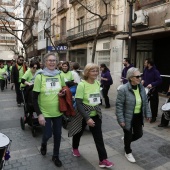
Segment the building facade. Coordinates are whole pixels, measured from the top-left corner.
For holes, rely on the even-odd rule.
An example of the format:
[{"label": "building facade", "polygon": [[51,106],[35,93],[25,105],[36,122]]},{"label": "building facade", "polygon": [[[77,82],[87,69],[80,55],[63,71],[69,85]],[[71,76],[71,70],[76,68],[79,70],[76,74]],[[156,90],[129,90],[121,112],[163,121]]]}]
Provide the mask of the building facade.
[{"label": "building facade", "polygon": [[15,20],[8,16],[5,12],[6,11],[10,13],[10,15],[15,16],[15,0],[0,0],[0,60],[8,61],[9,60],[13,60],[15,55],[15,53],[14,53],[17,47],[16,42],[16,40],[13,34],[12,36],[7,30],[11,27],[13,29],[15,29],[16,25]]},{"label": "building facade", "polygon": [[[147,58],[151,58],[154,60],[156,67],[160,72],[162,76],[163,82],[160,88],[160,91],[167,91],[169,86],[170,79],[169,77],[170,73],[169,64],[170,59],[169,55],[170,53],[170,43],[169,38],[170,40],[170,2],[167,0],[144,0],[140,1],[137,1],[135,5],[134,6],[134,16],[132,25],[133,29],[132,34],[132,55],[131,62],[143,72],[143,64],[145,59]],[[128,15],[128,2],[127,4],[126,13],[127,13],[126,17],[124,33],[128,32],[128,20],[129,22]],[[128,41],[128,34],[123,34],[125,35],[118,35],[117,38],[125,41],[126,45]]]},{"label": "building facade", "polygon": [[37,48],[38,44],[38,23],[39,19],[38,12],[38,0],[26,0],[24,1],[23,14],[24,18],[23,22],[24,32],[23,37],[24,43],[26,47],[26,51],[25,51],[27,59],[28,60],[32,59],[33,58],[37,58],[39,56],[39,52]]}]

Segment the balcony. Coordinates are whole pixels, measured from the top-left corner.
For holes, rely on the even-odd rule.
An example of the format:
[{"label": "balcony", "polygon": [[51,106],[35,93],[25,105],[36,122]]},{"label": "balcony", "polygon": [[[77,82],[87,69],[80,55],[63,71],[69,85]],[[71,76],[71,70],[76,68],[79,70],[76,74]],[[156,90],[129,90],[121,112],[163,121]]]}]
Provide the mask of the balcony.
[{"label": "balcony", "polygon": [[14,40],[0,40],[0,44],[3,45],[15,45],[16,43],[16,41]]},{"label": "balcony", "polygon": [[61,0],[57,2],[57,13],[65,12],[67,9],[67,4],[66,0]]},{"label": "balcony", "polygon": [[56,36],[55,41],[56,46],[58,44],[64,44],[68,41],[67,40],[66,32],[63,32],[59,34],[56,34],[60,36]]},{"label": "balcony", "polygon": [[[85,23],[84,24],[73,28],[67,31],[67,38],[69,41],[73,41],[73,40],[95,35],[98,27],[100,23],[100,19],[96,19]],[[108,15],[107,21],[106,19],[103,24],[103,25],[100,30],[100,33],[115,32],[117,28],[116,22],[117,16],[113,15]]]}]

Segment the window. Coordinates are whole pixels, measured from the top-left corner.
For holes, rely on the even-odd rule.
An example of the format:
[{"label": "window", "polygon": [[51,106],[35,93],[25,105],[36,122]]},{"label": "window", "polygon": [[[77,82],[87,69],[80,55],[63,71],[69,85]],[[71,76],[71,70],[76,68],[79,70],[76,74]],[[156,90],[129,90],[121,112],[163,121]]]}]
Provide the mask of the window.
[{"label": "window", "polygon": [[78,21],[78,32],[82,32],[84,29],[84,18],[79,18]]},{"label": "window", "polygon": [[61,19],[60,27],[60,31],[61,35],[62,36],[66,35],[66,17],[65,17]]}]

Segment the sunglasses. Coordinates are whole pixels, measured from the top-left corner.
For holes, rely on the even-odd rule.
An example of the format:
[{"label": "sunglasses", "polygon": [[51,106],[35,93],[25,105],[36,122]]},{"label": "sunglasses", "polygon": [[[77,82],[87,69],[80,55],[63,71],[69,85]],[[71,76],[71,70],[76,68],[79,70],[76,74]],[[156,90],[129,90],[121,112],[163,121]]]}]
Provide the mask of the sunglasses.
[{"label": "sunglasses", "polygon": [[132,76],[138,79],[142,77],[142,75],[138,75],[136,76]]},{"label": "sunglasses", "polygon": [[37,67],[33,67],[33,69],[37,69]]}]

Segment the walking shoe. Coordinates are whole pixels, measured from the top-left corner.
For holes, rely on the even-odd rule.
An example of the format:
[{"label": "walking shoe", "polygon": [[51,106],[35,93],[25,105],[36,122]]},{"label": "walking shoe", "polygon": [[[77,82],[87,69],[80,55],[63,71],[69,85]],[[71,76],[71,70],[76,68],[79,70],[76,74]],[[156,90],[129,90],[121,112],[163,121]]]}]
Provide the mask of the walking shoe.
[{"label": "walking shoe", "polygon": [[106,108],[110,108],[110,105],[106,106],[104,107]]},{"label": "walking shoe", "polygon": [[121,140],[124,141],[124,137],[121,137]]},{"label": "walking shoe", "polygon": [[109,168],[113,166],[114,164],[106,159],[100,162],[99,163],[99,167],[104,168]]},{"label": "walking shoe", "polygon": [[156,122],[156,118],[152,118],[150,121],[150,123],[152,123]]},{"label": "walking shoe", "polygon": [[61,167],[62,166],[62,162],[60,161],[58,157],[53,156],[52,159],[52,160],[57,167]]},{"label": "walking shoe", "polygon": [[41,146],[40,151],[43,156],[46,155],[47,149],[47,145],[45,144],[41,144]]},{"label": "walking shoe", "polygon": [[80,154],[78,149],[73,149],[72,148],[73,156],[78,157],[80,157]]},{"label": "walking shoe", "polygon": [[136,162],[135,158],[133,157],[132,153],[126,154],[125,152],[125,156],[129,162],[134,163]]}]

